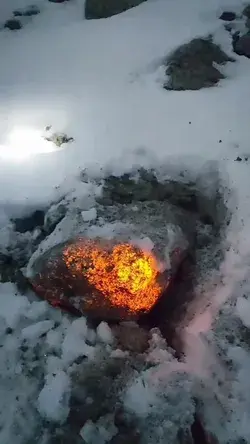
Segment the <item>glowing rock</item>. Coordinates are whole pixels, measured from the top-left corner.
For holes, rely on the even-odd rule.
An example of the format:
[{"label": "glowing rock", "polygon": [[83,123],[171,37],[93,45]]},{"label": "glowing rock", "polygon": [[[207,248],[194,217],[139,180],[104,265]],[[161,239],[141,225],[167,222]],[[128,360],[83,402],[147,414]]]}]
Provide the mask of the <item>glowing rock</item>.
[{"label": "glowing rock", "polygon": [[160,271],[157,260],[153,254],[145,251],[129,243],[120,243],[94,239],[79,238],[52,249],[39,259],[34,265],[35,274],[31,281],[33,287],[36,293],[49,301],[52,305],[60,307],[72,312],[84,313],[96,318],[111,320],[131,320],[149,312],[159,299],[168,284],[168,280]]}]

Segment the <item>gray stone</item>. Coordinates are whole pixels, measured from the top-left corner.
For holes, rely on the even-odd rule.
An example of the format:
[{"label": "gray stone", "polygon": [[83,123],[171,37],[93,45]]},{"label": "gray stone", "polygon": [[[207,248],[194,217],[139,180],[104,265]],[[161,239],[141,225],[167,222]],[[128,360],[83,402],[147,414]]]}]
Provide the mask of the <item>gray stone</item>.
[{"label": "gray stone", "polygon": [[185,90],[198,90],[207,87],[211,87],[217,84],[225,76],[214,66],[214,62],[219,65],[223,65],[227,62],[233,62],[234,60],[227,55],[219,46],[213,43],[211,38],[197,38],[183,45],[178,48],[168,57],[166,73],[169,77],[167,82],[165,83],[164,88],[168,90],[174,90],[178,91]]},{"label": "gray stone", "polygon": [[106,1],[100,0],[86,0],[85,7],[85,15],[86,19],[96,19],[107,18],[121,13],[127,10],[139,5],[146,0],[104,0]]}]

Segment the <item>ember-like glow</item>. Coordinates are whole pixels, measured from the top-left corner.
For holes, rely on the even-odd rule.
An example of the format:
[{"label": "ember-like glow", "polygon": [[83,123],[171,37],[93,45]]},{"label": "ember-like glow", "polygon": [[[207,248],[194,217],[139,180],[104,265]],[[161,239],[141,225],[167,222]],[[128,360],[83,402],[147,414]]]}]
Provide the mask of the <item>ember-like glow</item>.
[{"label": "ember-like glow", "polygon": [[97,242],[88,240],[82,240],[66,247],[63,253],[64,260],[67,267],[75,277],[83,274],[87,279],[90,285],[103,294],[114,306],[127,308],[130,312],[148,312],[156,302],[162,292],[162,288],[158,281],[158,268],[156,259],[151,253],[145,252],[132,245],[127,243],[114,245],[112,248],[106,248]]}]

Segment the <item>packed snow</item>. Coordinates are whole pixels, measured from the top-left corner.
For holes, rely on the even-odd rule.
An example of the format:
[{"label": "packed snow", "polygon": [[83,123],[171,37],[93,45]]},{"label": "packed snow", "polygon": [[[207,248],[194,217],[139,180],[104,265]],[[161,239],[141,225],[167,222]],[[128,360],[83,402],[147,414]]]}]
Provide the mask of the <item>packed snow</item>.
[{"label": "packed snow", "polygon": [[[250,240],[249,125],[250,106],[249,93],[250,61],[233,53],[230,36],[218,18],[223,10],[241,11],[246,3],[240,0],[149,0],[139,6],[109,19],[88,21],[84,19],[84,0],[73,0],[60,4],[37,0],[41,13],[29,20],[18,33],[1,28],[0,37],[0,253],[12,252],[14,258],[22,251],[30,258],[25,275],[30,276],[32,263],[52,246],[65,241],[83,225],[90,236],[100,235],[108,238],[128,227],[121,222],[100,224],[94,198],[101,194],[103,171],[119,175],[136,166],[161,169],[164,164],[175,178],[183,171],[192,179],[206,174],[212,164],[218,166],[228,210],[232,215],[225,239],[225,255],[220,268],[214,275],[209,274],[203,288],[198,284],[196,291],[200,298],[195,310],[196,314],[180,331],[186,356],[179,362],[158,331],[150,331],[147,350],[135,357],[132,352],[120,349],[110,325],[104,322],[92,327],[84,317],[75,319],[37,299],[31,291],[24,295],[12,282],[0,282],[0,444],[53,444],[51,430],[66,425],[70,412],[75,376],[81,364],[91,373],[91,366],[100,368],[110,360],[120,361],[124,372],[115,391],[118,401],[136,420],[143,433],[143,444],[163,443],[167,433],[169,443],[174,443],[179,427],[191,426],[194,417],[196,396],[202,398],[205,429],[218,437],[220,443],[250,442],[249,373],[250,366],[249,337],[250,316],[249,275]],[[195,37],[213,34],[215,40],[236,62],[222,67],[226,77],[216,87],[195,91],[167,91],[162,88],[164,77],[163,62],[171,50]],[[110,443],[118,432],[112,411],[94,421],[87,419],[77,433],[83,444]],[[56,228],[39,242],[40,228],[26,234],[15,231],[13,218],[22,217],[37,209],[45,209],[45,226],[56,224]],[[4,23],[14,9],[31,5],[29,0],[0,0],[0,17]],[[74,137],[71,143],[58,146],[44,138],[46,126],[51,126],[54,131]],[[137,241],[150,251],[153,246],[151,238],[143,237]],[[82,386],[84,403],[90,407],[93,399]],[[135,362],[135,367],[127,371],[126,362]],[[212,186],[207,179],[204,185],[208,193]],[[244,26],[239,18],[237,25],[239,29]],[[141,360],[149,366],[141,368]]]}]

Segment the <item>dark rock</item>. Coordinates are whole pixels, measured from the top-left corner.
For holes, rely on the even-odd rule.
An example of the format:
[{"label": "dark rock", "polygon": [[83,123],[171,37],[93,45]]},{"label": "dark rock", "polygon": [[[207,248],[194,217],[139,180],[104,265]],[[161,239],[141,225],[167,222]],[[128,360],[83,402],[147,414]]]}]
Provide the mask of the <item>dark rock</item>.
[{"label": "dark rock", "polygon": [[[73,427],[80,429],[88,419],[95,422],[102,416],[112,413],[113,415],[118,408],[121,391],[121,384],[123,388],[127,380],[134,374],[135,370],[140,371],[144,366],[143,360],[136,357],[131,358],[129,357],[125,360],[121,358],[117,359],[105,359],[95,363],[86,362],[83,368],[77,370],[72,379],[72,387],[70,403],[70,413],[68,419],[69,424]],[[125,429],[127,424],[131,425],[129,418],[123,417],[123,424],[118,420],[121,429]],[[119,425],[115,421],[115,426]]]},{"label": "dark rock", "polygon": [[118,344],[118,348],[127,351],[131,351],[137,353],[144,353],[148,347],[149,335],[148,331],[140,327],[136,324],[132,323],[124,323],[113,328],[113,332],[117,340]]},{"label": "dark rock", "polygon": [[125,204],[127,205],[133,202],[138,202],[157,201],[170,203],[187,211],[198,214],[202,221],[209,224],[214,225],[218,224],[217,217],[217,212],[218,204],[216,196],[208,197],[203,194],[199,188],[198,184],[194,182],[188,182],[186,183],[173,180],[158,181],[154,172],[141,170],[138,171],[138,176],[136,180],[132,174],[125,174],[119,177],[113,176],[108,176],[105,180],[103,190],[103,195],[97,200],[101,203],[111,205],[115,203]]},{"label": "dark rock", "polygon": [[250,18],[250,4],[246,6],[243,11],[242,14],[248,18]]},{"label": "dark rock", "polygon": [[233,12],[229,11],[224,11],[219,18],[222,20],[227,21],[231,21],[235,20],[236,16],[237,15]]},{"label": "dark rock", "polygon": [[242,55],[248,58],[250,58],[250,33],[247,33],[241,36],[238,35],[238,33],[233,36],[233,49],[235,53],[242,56]]},{"label": "dark rock", "polygon": [[13,11],[13,15],[16,17],[22,17],[20,16],[26,17],[35,16],[33,15],[38,15],[40,13],[40,9],[35,5],[32,5],[22,10],[17,10]]},{"label": "dark rock", "polygon": [[20,30],[22,28],[22,24],[21,24],[20,20],[16,19],[9,19],[11,20],[7,20],[4,25],[4,28],[11,30]]},{"label": "dark rock", "polygon": [[26,233],[24,232],[32,231],[37,228],[42,227],[44,224],[45,212],[42,210],[36,210],[31,214],[27,216],[19,218],[17,218],[13,220],[15,228],[15,230],[21,233]]},{"label": "dark rock", "polygon": [[245,24],[246,28],[248,28],[249,31],[250,29],[250,17],[248,18],[247,19]]},{"label": "dark rock", "polygon": [[4,283],[9,282],[15,283],[20,293],[25,293],[26,289],[30,289],[30,284],[29,282],[23,274],[20,269],[20,267],[17,261],[16,261],[9,255],[1,254],[0,252],[0,282]]},{"label": "dark rock", "polygon": [[192,438],[191,431],[188,429],[179,429],[178,433],[177,434],[177,444],[194,444],[194,442]]},{"label": "dark rock", "polygon": [[86,19],[96,19],[107,18],[121,13],[127,10],[139,5],[146,0],[105,0],[107,1],[99,0],[86,0],[85,5],[85,15]]},{"label": "dark rock", "polygon": [[242,161],[242,158],[238,156],[235,160],[235,161],[240,162]]},{"label": "dark rock", "polygon": [[21,10],[14,10],[13,13],[14,16],[17,17],[21,17],[23,14]]},{"label": "dark rock", "polygon": [[220,65],[223,65],[227,62],[233,62],[234,60],[227,55],[219,46],[213,43],[211,38],[197,38],[181,46],[177,49],[168,57],[166,74],[170,77],[164,86],[165,89],[178,91],[185,90],[198,90],[207,87],[211,87],[217,84],[225,76],[214,66],[214,62]]},{"label": "dark rock", "polygon": [[140,434],[137,430],[128,430],[127,433],[119,433],[111,439],[110,444],[129,444],[127,443],[134,444],[142,444],[142,442]]}]

